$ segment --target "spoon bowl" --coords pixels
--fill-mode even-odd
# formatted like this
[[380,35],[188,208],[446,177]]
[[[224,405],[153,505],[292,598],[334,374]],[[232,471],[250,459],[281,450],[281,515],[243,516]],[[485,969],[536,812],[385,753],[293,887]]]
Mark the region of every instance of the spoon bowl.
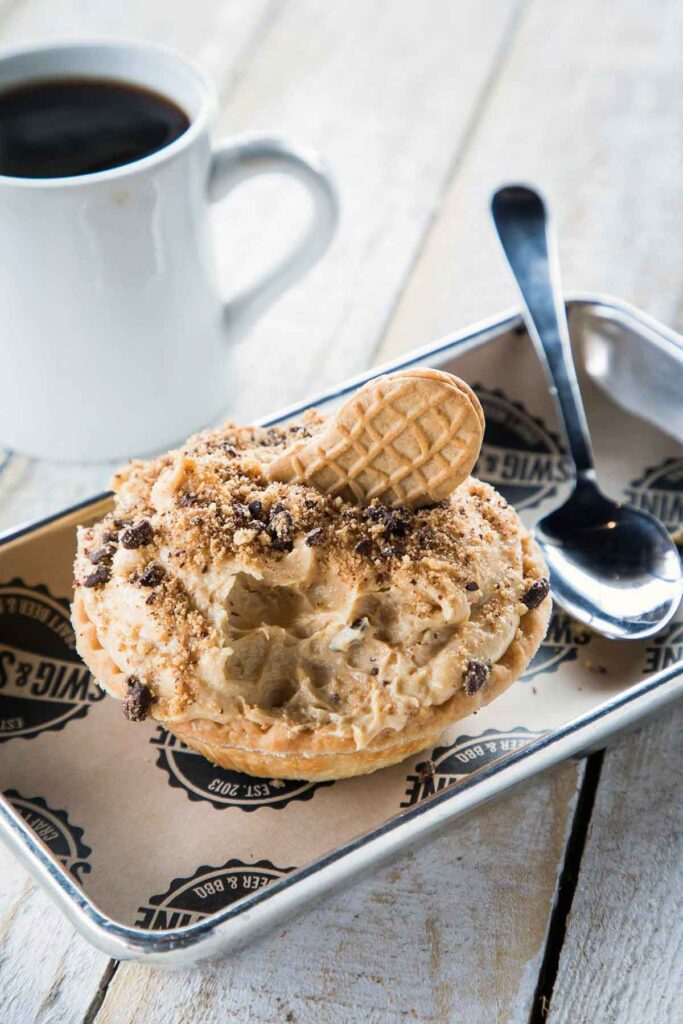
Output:
[[570,615],[608,638],[641,639],[662,628],[674,613],[681,597],[681,580],[680,558],[664,526],[653,516],[607,498],[592,484],[584,481],[578,485],[566,503],[540,521],[536,527],[536,536],[550,570],[553,596]]
[[539,193],[525,186],[507,186],[493,194],[492,212],[499,239],[523,299],[525,323],[550,380],[576,472],[576,486],[565,504],[542,519],[536,527],[536,536],[550,570],[552,596],[572,617],[608,638],[641,639],[658,632],[671,620],[683,596],[683,570],[679,553],[664,526],[654,516],[604,496],[596,484],[590,437],[574,366],[554,244],[545,204]]

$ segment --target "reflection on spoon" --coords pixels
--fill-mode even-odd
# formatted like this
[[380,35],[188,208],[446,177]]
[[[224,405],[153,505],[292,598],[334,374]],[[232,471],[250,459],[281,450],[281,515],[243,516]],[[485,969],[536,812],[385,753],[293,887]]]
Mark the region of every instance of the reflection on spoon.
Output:
[[638,639],[653,635],[672,618],[683,594],[683,572],[680,556],[664,526],[654,516],[604,496],[596,484],[591,443],[572,356],[554,243],[543,198],[526,186],[507,186],[497,191],[492,198],[492,214],[501,244],[523,299],[526,326],[549,376],[576,470],[575,488],[565,504],[537,523],[536,535],[550,569],[553,598],[576,619],[609,638]]

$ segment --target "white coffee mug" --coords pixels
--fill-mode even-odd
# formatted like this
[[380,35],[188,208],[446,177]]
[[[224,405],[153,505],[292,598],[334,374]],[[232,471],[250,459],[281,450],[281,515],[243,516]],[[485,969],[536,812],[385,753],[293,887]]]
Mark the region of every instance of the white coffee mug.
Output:
[[[261,312],[322,255],[333,235],[337,218],[336,193],[318,157],[281,138],[243,136],[211,145],[210,129],[215,103],[212,89],[197,71],[170,50],[138,43],[105,41],[69,43],[9,50],[0,55],[0,88],[52,77],[112,79],[151,89],[175,102],[188,116],[191,126],[166,148],[115,169],[62,178],[21,178],[0,175],[0,444],[33,456],[92,461],[160,450],[214,420],[226,407],[230,396],[228,346],[242,335]],[[211,205],[250,176],[282,171],[306,185],[312,200],[311,222],[290,254],[241,295],[227,299],[220,294],[210,228]]]

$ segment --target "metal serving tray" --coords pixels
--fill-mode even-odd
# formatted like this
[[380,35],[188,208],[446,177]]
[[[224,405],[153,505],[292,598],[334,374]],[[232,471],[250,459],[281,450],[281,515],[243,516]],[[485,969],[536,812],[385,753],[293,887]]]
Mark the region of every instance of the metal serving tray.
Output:
[[[604,746],[609,737],[663,708],[683,693],[683,619],[680,614],[664,633],[649,642],[620,644],[592,636],[557,611],[547,641],[523,678],[488,708],[450,729],[436,749],[372,776],[324,785],[265,782],[213,768],[151,722],[137,727],[123,722],[116,701],[102,700],[74,650],[67,614],[75,525],[97,519],[110,504],[106,495],[0,538],[0,783],[0,832],[4,840],[87,939],[110,956],[181,967],[240,947],[317,898],[449,825],[457,816],[563,759]],[[568,308],[599,470],[607,489],[658,513],[674,533],[680,526],[683,501],[683,450],[665,431],[678,420],[683,379],[683,341],[624,303],[592,296],[569,301]],[[326,411],[360,383],[385,370],[420,364],[453,368],[477,387],[487,415],[487,432],[477,472],[503,490],[529,524],[558,502],[571,483],[544,377],[518,314],[506,314],[440,341],[266,421],[277,424],[313,405]],[[667,361],[666,384],[654,389],[664,357]],[[623,352],[638,366],[636,390]],[[606,397],[612,378],[617,386],[617,404]]]

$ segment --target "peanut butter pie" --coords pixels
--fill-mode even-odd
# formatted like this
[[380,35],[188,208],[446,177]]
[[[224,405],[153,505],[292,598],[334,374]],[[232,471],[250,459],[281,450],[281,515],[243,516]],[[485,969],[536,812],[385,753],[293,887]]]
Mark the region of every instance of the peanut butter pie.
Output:
[[310,412],[299,422],[268,429],[228,425],[193,436],[183,448],[150,461],[133,461],[114,477],[115,507],[99,524],[79,531],[73,615],[79,651],[101,686],[121,702],[124,715],[133,722],[150,716],[218,765],[264,777],[321,780],[371,772],[435,744],[445,728],[498,696],[520,675],[542,642],[550,611],[547,572],[536,546],[514,510],[490,486],[469,476],[478,456],[485,424],[478,399],[465,383],[439,370],[414,370],[381,377],[360,388],[329,420]]

